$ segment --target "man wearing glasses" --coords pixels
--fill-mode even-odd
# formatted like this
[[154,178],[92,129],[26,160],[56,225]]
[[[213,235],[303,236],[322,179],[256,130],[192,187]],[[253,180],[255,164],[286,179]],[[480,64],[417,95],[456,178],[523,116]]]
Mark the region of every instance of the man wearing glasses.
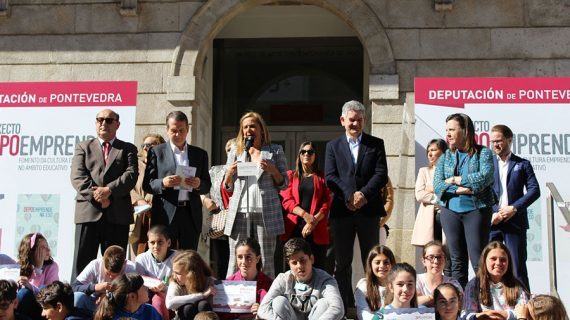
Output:
[[119,140],[115,135],[120,125],[118,113],[106,108],[98,113],[95,120],[95,127],[98,137],[77,144],[71,167],[71,183],[77,191],[75,213],[76,235],[77,250],[75,256],[75,271],[78,275],[89,262],[97,257],[97,250],[100,245],[102,254],[110,245],[118,245],[126,249],[128,238],[129,226],[133,221],[133,207],[131,203],[130,192],[136,182],[138,174],[137,148],[133,144]]

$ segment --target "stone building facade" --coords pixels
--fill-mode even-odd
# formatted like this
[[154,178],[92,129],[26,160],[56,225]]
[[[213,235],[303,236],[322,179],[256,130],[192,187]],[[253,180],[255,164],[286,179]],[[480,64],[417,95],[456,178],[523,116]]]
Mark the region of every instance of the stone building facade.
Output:
[[[221,38],[308,38],[347,37],[359,40],[362,50],[362,65],[354,67],[362,70],[362,98],[371,110],[367,131],[386,140],[390,176],[397,189],[395,211],[390,222],[392,228],[389,244],[402,260],[413,262],[417,255],[409,243],[415,215],[414,183],[415,179],[415,158],[413,105],[414,77],[466,76],[570,76],[570,0],[454,0],[441,10],[441,0],[315,0],[223,0],[198,1],[154,0],[0,0],[0,82],[17,81],[136,80],[139,90],[136,123],[137,143],[148,132],[164,133],[164,117],[171,110],[182,110],[191,116],[191,142],[219,155],[223,136],[215,125],[215,66],[214,41]],[[297,125],[297,134],[307,127]]]

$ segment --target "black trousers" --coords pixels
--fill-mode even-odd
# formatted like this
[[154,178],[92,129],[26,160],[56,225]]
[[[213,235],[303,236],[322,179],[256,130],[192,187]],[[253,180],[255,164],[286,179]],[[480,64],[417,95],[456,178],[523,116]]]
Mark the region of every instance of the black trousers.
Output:
[[195,303],[191,303],[180,306],[177,311],[178,319],[183,320],[193,320],[198,313],[204,311],[211,311],[212,309],[209,303],[205,300],[202,300]]
[[186,250],[188,249],[197,250],[199,238],[201,231],[201,226],[197,227],[192,218],[191,208],[188,206],[184,206],[180,207],[177,207],[173,220],[169,223],[168,218],[166,214],[151,214],[151,226],[158,225],[163,225],[167,226],[171,237],[172,248]]
[[477,272],[479,265],[479,260],[482,250],[488,243],[492,212],[492,208],[483,208],[463,213],[458,213],[445,208],[441,208],[441,222],[447,239],[447,243],[451,258],[451,267],[452,277],[465,287],[468,281],[468,261],[470,261],[474,271]]
[[77,248],[74,256],[75,266],[75,274],[71,277],[74,278],[86,267],[88,263],[97,258],[97,251],[99,247],[102,255],[109,246],[116,245],[120,246],[126,251],[128,241],[129,225],[114,224],[106,221],[103,217],[95,222],[76,224],[75,241]]
[[345,309],[354,306],[354,297],[352,289],[352,266],[355,236],[358,235],[359,242],[362,260],[362,265],[366,267],[366,259],[370,250],[379,243],[379,216],[367,216],[356,213],[348,216],[340,217],[336,217],[330,220],[331,233],[334,233],[335,275],[343,302]]
[[526,265],[527,257],[527,235],[526,229],[513,231],[494,230],[490,231],[490,241],[497,241],[504,242],[511,254],[512,261],[511,261],[515,275],[526,287],[530,291],[527,267]]
[[230,252],[229,251],[229,242],[227,236],[222,237],[217,239],[210,239],[210,258],[214,263],[214,267],[217,279],[225,279],[227,271],[229,259]]

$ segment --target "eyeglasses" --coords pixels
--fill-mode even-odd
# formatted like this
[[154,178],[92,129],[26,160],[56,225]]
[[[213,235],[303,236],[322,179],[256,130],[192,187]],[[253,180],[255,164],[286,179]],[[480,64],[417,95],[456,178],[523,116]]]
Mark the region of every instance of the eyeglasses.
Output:
[[306,154],[310,156],[311,156],[315,154],[315,150],[314,149],[304,150],[304,149],[300,151],[300,155],[302,155]]
[[97,122],[101,124],[101,123],[105,122],[107,124],[111,124],[117,120],[118,119],[112,118],[107,118],[101,117],[97,117],[96,120]]
[[141,143],[141,148],[144,149],[150,149],[150,148],[155,146],[159,144],[155,143],[143,143],[142,145]]
[[429,260],[427,261],[434,263],[436,259],[440,261],[444,260],[445,256],[441,255],[427,255],[429,256],[425,256],[424,259]]

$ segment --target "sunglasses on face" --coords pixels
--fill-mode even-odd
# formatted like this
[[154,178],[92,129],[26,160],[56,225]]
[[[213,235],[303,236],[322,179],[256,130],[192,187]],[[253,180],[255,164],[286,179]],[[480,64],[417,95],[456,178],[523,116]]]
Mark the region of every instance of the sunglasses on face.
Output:
[[141,148],[144,149],[150,149],[150,148],[155,146],[159,144],[155,143],[143,143],[142,145],[141,143]]
[[96,120],[97,122],[101,124],[101,123],[105,122],[107,124],[111,124],[115,121],[117,120],[115,118],[111,118],[97,117]]
[[302,150],[300,151],[300,155],[304,155],[306,154],[310,156],[314,155],[315,154],[315,150],[311,149],[307,150]]

